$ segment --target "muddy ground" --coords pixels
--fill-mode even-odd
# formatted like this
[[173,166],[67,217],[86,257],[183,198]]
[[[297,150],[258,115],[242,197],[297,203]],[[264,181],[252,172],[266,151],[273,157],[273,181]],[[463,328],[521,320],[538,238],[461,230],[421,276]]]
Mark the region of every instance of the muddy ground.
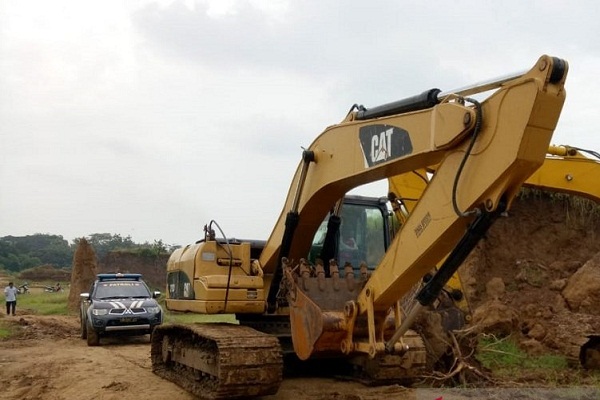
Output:
[[[530,355],[553,353],[566,356],[576,364],[578,347],[588,335],[600,332],[600,219],[598,209],[590,209],[588,204],[531,193],[526,198],[516,201],[508,216],[499,220],[462,268],[461,274],[474,315],[474,322],[483,332],[500,336],[513,336]],[[0,316],[5,321],[12,321],[16,334],[8,340],[0,340],[0,399],[108,399],[194,399],[187,392],[151,373],[149,336],[132,339],[103,339],[101,347],[88,347],[80,337],[77,316],[38,316],[20,308],[16,317]],[[586,380],[586,373],[575,368],[560,372],[549,381],[543,376],[517,374],[508,381],[494,379],[492,388],[460,390],[432,388],[431,381],[412,389],[396,386],[369,387],[334,376],[325,377],[321,374],[287,375],[278,393],[264,400],[299,399],[369,400],[382,398],[423,400],[482,399],[596,399],[600,398],[598,379]]]
[[[100,347],[88,347],[85,341],[79,338],[78,318],[74,316],[35,316],[21,310],[16,317],[0,316],[0,318],[12,320],[16,327],[17,335],[9,340],[0,341],[0,398],[5,399],[55,400],[72,399],[136,400],[141,399],[195,399],[191,395],[175,385],[151,373],[149,336],[134,338],[104,338]],[[303,377],[287,377],[277,395],[264,397],[264,400],[302,399],[378,399],[383,397],[402,398],[416,398],[416,392],[399,386],[389,386],[373,388],[335,378]]]
[[[0,399],[48,400],[93,399],[114,400],[167,399],[194,400],[193,396],[177,386],[151,373],[149,337],[125,338],[104,338],[100,347],[88,347],[85,341],[79,338],[79,329],[77,316],[42,316],[32,315],[21,309],[16,317],[0,316],[14,326],[16,334],[9,340],[0,340]],[[600,398],[600,388],[581,385],[573,381],[569,388],[556,389],[541,381],[530,380],[519,381],[517,376],[513,382],[498,382],[497,388],[477,389],[446,389],[429,387],[407,388],[397,385],[370,387],[335,376],[301,375],[286,375],[277,395],[263,397],[262,400],[303,400],[314,399],[357,400],[394,399],[427,400],[508,399],[518,398],[524,400],[546,398],[569,400],[590,400]]]

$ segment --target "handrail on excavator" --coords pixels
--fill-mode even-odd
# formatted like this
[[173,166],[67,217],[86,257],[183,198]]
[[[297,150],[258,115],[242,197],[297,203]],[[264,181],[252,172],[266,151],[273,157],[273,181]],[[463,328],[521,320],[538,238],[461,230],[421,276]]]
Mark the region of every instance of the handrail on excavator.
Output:
[[[430,108],[438,104],[448,96],[452,95],[459,96],[466,96],[485,92],[502,87],[506,83],[521,77],[527,74],[530,70],[526,70],[509,74],[483,81],[460,88],[449,91],[443,92],[439,89],[431,89],[417,95],[368,109],[363,106],[358,106],[358,111],[354,120],[364,120],[397,114],[416,111]],[[565,61],[552,56],[553,64],[553,70],[549,77],[549,83],[557,83],[562,79],[568,67]],[[545,68],[542,64],[539,68]]]

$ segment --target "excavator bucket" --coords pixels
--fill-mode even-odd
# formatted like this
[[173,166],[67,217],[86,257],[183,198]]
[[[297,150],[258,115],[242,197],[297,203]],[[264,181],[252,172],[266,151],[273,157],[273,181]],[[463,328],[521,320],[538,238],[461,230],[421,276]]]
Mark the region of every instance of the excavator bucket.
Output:
[[287,259],[284,263],[285,285],[290,306],[290,317],[292,328],[294,349],[299,358],[305,360],[314,354],[340,353],[340,345],[347,336],[348,328],[345,323],[343,310],[346,302],[356,297],[357,293],[365,285],[356,281],[352,272],[348,272],[347,279],[341,279],[335,267],[331,278],[326,278],[322,265],[318,265],[317,279],[311,278],[310,268],[304,259],[299,265],[300,275],[295,275]]
[[[364,263],[359,277],[355,277],[354,270],[350,264],[346,264],[340,276],[336,262],[330,263],[331,277],[325,277],[323,266],[317,262],[316,270],[311,270],[305,259],[295,268],[284,258],[285,288],[290,308],[290,318],[294,349],[298,357],[303,360],[310,358],[337,357],[341,354],[347,354],[349,363],[358,365],[362,375],[359,377],[373,383],[409,381],[422,372],[426,364],[427,354],[421,336],[410,330],[397,348],[396,354],[381,355],[375,359],[375,351],[370,352],[373,357],[367,358],[357,355],[352,340],[367,341],[369,336],[368,322],[366,318],[354,319],[356,310],[352,305],[359,291],[363,289],[368,279],[368,275]],[[392,314],[387,314],[377,324],[384,336],[379,339],[389,338],[393,334],[395,323]]]

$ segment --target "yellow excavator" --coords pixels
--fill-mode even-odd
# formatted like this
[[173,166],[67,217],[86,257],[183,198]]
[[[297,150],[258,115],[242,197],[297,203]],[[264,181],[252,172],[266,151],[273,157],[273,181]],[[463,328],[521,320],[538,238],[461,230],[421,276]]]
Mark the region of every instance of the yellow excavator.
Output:
[[565,145],[559,146],[550,146],[543,166],[539,169],[529,178],[525,182],[523,186],[555,192],[571,194],[580,196],[600,203],[600,186],[597,181],[600,174],[600,155],[597,151]]
[[[410,329],[416,317],[437,298],[447,282],[496,218],[508,208],[524,182],[542,165],[565,100],[566,60],[542,55],[530,70],[452,91],[429,90],[420,95],[368,109],[355,104],[343,121],[324,130],[305,151],[292,181],[282,212],[268,240],[258,245],[251,241],[217,238],[214,221],[206,225],[203,240],[175,251],[167,262],[167,309],[207,314],[234,313],[240,324],[165,324],[156,328],[152,335],[151,354],[153,372],[204,398],[230,398],[275,394],[282,380],[283,353],[291,351],[301,360],[330,358],[348,361],[363,378],[383,382],[410,380],[426,368],[426,351],[421,337]],[[382,254],[374,236],[367,235],[375,217],[362,212],[342,222],[337,211],[342,208],[344,196],[355,187],[434,165],[436,170],[416,204],[380,258],[370,254]],[[445,257],[445,261],[418,294],[407,311],[399,301]],[[317,260],[312,264],[308,257],[316,234],[326,214],[330,214]],[[362,242],[344,240],[345,248],[337,248],[343,235],[363,237]],[[357,267],[343,258],[368,260]],[[477,97],[493,92],[483,99]]]

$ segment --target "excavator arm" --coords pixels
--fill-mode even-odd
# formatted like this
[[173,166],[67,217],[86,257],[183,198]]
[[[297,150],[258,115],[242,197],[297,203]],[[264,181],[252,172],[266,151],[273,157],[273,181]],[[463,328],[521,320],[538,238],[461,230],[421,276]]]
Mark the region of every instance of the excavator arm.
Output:
[[[302,359],[330,351],[365,352],[373,356],[384,351],[383,334],[377,327],[386,317],[389,309],[427,272],[472,232],[475,222],[492,218],[478,218],[509,206],[522,184],[543,162],[565,98],[564,84],[568,65],[563,60],[542,56],[530,71],[521,76],[503,83],[500,89],[483,101],[472,106],[466,104],[471,100],[450,94],[432,107],[400,114],[379,113],[375,119],[361,120],[361,111],[351,114],[341,123],[327,129],[309,148],[310,155],[299,168],[294,178],[284,210],[290,210],[282,214],[260,258],[264,271],[276,280],[280,266],[277,260],[301,260],[310,245],[309,241],[328,209],[349,190],[359,185],[433,165],[438,165],[435,175],[377,268],[358,295],[343,302],[343,309],[331,309],[328,296],[317,296],[312,292],[303,290],[291,273],[286,274],[294,350]],[[359,341],[353,333],[358,317],[367,316],[368,341]],[[293,214],[295,228],[284,229]],[[469,250],[458,249],[465,258]],[[302,269],[287,265],[288,271]]]

